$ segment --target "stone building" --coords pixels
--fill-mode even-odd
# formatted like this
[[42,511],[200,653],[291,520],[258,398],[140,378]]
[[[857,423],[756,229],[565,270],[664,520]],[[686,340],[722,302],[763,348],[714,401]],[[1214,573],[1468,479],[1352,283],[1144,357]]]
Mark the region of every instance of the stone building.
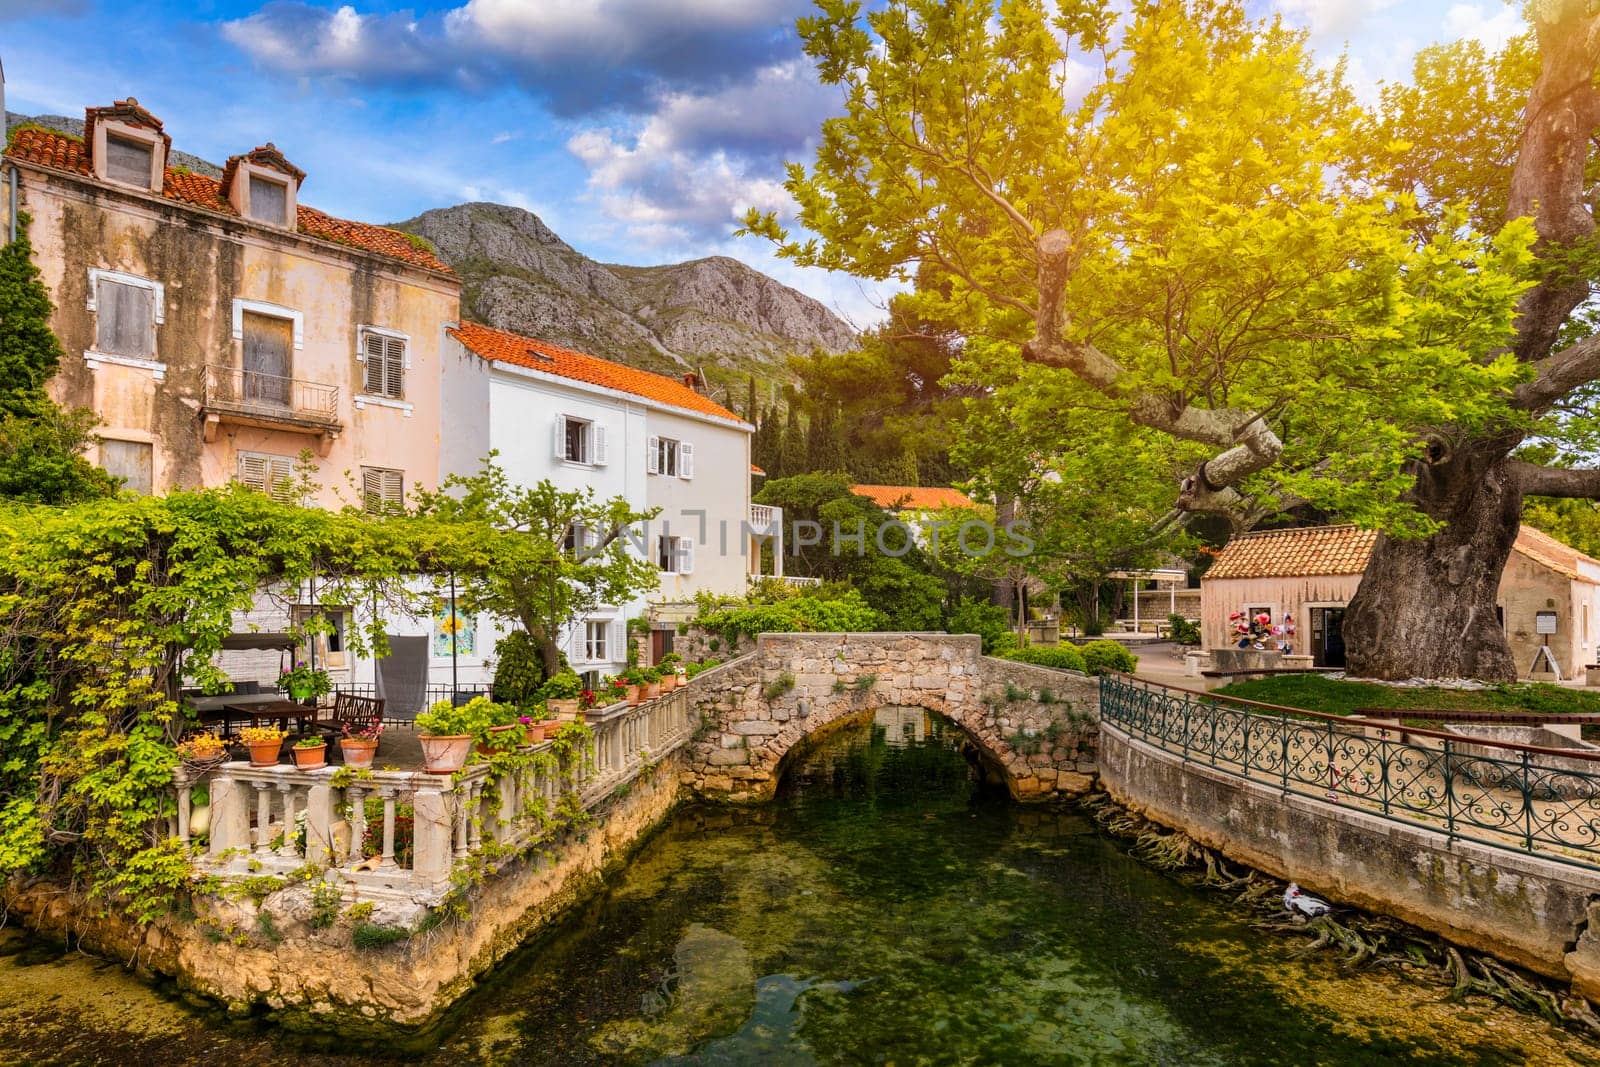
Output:
[[[1318,666],[1343,667],[1345,659],[1342,625],[1345,608],[1359,585],[1377,535],[1352,525],[1258,531],[1233,538],[1222,550],[1202,581],[1201,622],[1205,649],[1235,647],[1229,616],[1236,612],[1270,614],[1275,627],[1292,622],[1294,633],[1274,636]],[[1523,525],[1502,577],[1497,606],[1521,675],[1528,677],[1571,679],[1582,676],[1584,666],[1595,662],[1600,644],[1600,563],[1534,528]]]

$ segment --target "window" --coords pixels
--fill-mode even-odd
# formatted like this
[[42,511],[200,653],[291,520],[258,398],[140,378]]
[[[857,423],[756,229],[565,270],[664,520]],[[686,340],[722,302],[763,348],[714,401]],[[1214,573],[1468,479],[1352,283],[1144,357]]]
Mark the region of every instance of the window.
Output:
[[281,501],[292,502],[294,497],[294,460],[288,456],[240,452],[237,463],[237,480],[254,489],[264,492]]
[[367,512],[377,514],[396,511],[403,507],[403,472],[399,470],[369,467],[361,467],[363,506]]
[[242,378],[243,400],[288,408],[291,399],[290,382],[291,377],[294,323],[290,319],[253,312],[243,312],[242,317]]
[[105,173],[107,179],[149,190],[152,186],[153,158],[154,148],[152,144],[108,133],[106,137]]
[[560,414],[556,419],[554,427],[553,454],[557,460],[599,466],[607,463],[605,427],[588,421]]
[[665,437],[649,436],[646,440],[646,465],[647,473],[691,479],[693,475],[693,446],[689,443]]
[[288,216],[286,183],[252,173],[249,177],[249,214],[252,219],[271,225],[286,226]]
[[362,356],[364,363],[363,392],[368,395],[398,400],[404,399],[404,376],[407,353],[407,341],[404,337],[368,330],[363,332]]
[[689,538],[661,535],[658,540],[657,562],[660,569],[665,572],[683,574],[691,573],[693,568],[693,542]]
[[144,495],[151,495],[153,485],[153,447],[151,443],[121,440],[103,439],[100,445],[100,465],[109,473],[122,480],[122,488]]
[[134,280],[120,280],[97,274],[93,279],[95,290],[96,335],[95,348],[97,352],[140,359],[152,359],[154,350],[155,292],[151,286],[139,284]]
[[584,644],[583,652],[585,660],[591,662],[609,662],[608,646],[609,622],[590,620],[585,623]]

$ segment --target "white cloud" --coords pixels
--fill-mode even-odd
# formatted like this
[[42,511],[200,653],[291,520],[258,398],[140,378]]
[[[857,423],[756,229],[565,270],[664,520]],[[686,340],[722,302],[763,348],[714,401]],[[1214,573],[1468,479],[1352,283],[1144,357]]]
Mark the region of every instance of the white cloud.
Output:
[[1276,0],[1276,7],[1288,18],[1307,27],[1314,38],[1327,38],[1356,34],[1371,16],[1395,5],[1399,0]]
[[1502,4],[1491,15],[1477,4],[1455,4],[1446,13],[1444,25],[1448,39],[1473,39],[1481,42],[1489,51],[1498,51],[1512,38],[1526,31],[1527,25],[1519,11],[1510,5]]

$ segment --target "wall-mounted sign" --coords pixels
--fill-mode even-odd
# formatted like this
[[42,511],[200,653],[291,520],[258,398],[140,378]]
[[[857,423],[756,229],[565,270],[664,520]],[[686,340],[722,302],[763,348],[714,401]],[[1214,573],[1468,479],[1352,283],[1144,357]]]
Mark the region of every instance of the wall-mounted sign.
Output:
[[1551,635],[1557,633],[1557,613],[1553,611],[1538,611],[1535,618],[1535,633],[1541,635]]

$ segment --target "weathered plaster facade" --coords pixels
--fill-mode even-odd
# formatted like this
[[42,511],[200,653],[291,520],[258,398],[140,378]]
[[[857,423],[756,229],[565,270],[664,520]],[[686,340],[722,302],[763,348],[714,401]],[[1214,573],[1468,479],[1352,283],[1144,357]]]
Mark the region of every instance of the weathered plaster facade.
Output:
[[[1087,676],[982,656],[980,639],[974,635],[872,633],[868,634],[763,634],[757,638],[755,651],[697,676],[689,696],[702,716],[702,733],[690,750],[684,783],[702,796],[744,802],[769,799],[775,791],[784,758],[807,737],[831,725],[885,706],[924,708],[949,718],[971,739],[983,761],[997,773],[1015,799],[1033,801],[1088,791],[1094,770],[1098,688]],[[1038,699],[1048,689],[1048,702]]]

